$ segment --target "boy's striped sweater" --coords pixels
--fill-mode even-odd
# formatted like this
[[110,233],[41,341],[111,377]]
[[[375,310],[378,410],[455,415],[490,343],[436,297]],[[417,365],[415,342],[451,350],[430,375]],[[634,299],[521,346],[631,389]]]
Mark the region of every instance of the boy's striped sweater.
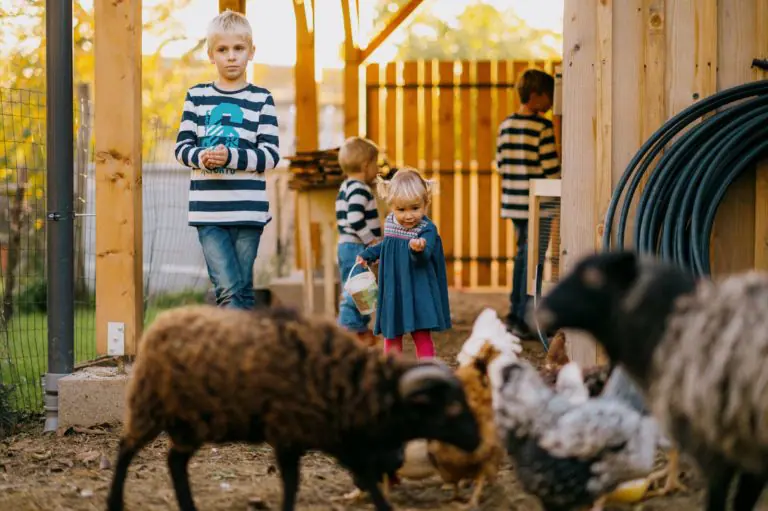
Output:
[[[192,86],[187,92],[175,150],[176,160],[192,169],[189,192],[189,225],[265,226],[271,220],[264,172],[275,167],[280,160],[279,151],[278,122],[273,98],[269,91],[251,84],[237,91],[225,91],[218,88],[211,82]],[[204,169],[200,161],[200,155],[203,150],[216,147],[220,143],[229,149],[229,156],[225,165],[216,169]]]
[[[497,167],[502,179],[501,217],[527,221],[529,215],[530,179],[560,178],[560,167],[558,155],[556,150],[553,126],[551,121],[538,115],[524,115],[516,113],[506,118],[500,125],[497,138]],[[541,215],[545,217],[552,216],[552,209],[557,203],[551,199],[543,199]]]

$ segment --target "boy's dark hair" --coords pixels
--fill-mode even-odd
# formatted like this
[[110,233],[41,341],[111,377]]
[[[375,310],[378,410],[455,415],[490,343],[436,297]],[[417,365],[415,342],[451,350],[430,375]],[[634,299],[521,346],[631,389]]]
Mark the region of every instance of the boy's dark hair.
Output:
[[521,103],[525,104],[529,102],[531,93],[545,94],[551,98],[554,96],[554,77],[546,72],[536,69],[528,69],[523,73],[518,82],[517,88]]

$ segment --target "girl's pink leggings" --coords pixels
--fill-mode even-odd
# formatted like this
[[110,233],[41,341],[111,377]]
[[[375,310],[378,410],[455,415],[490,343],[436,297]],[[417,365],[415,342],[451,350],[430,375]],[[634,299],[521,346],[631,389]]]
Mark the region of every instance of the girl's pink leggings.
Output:
[[[435,352],[430,330],[419,330],[411,333],[415,346],[418,359],[427,358],[434,358]],[[390,339],[385,339],[385,353],[388,353],[394,350],[400,353],[403,351],[403,345],[402,343],[403,335]]]

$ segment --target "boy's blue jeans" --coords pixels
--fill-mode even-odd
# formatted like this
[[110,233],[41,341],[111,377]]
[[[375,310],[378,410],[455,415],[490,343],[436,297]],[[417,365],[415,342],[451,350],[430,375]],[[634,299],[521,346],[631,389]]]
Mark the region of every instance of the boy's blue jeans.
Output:
[[[528,241],[528,220],[520,220],[514,219],[513,223],[517,240],[516,245],[517,250],[514,258],[513,273],[513,284],[510,296],[510,308],[508,320],[524,321],[530,296],[527,291]],[[538,258],[539,265],[544,262],[549,243],[549,235],[544,240],[540,240]],[[540,218],[540,231],[545,232],[550,232],[552,218]]]
[[[339,309],[339,313],[338,324],[347,330],[358,333],[368,331],[371,317],[361,315],[356,306],[351,296],[342,289],[355,263],[356,257],[366,249],[365,245],[354,243],[340,243],[338,246],[338,260],[342,290],[342,298]],[[365,269],[358,266],[354,271],[357,273]]]
[[257,255],[263,228],[259,227],[250,227],[198,226],[198,235],[202,248],[209,276],[215,289],[217,306],[241,309],[253,309],[255,300],[253,289],[253,266]]

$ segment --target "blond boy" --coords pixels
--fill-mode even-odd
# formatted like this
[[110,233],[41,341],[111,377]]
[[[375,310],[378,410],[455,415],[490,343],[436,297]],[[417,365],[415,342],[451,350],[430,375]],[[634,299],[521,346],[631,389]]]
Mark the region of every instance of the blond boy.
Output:
[[[358,256],[366,247],[379,241],[382,234],[376,200],[370,186],[375,180],[378,174],[377,162],[379,149],[372,141],[359,137],[350,137],[343,143],[338,156],[340,167],[346,175],[345,181],[341,184],[336,200],[336,216],[339,235],[338,248],[338,261],[342,286],[346,282]],[[345,292],[340,307],[339,324],[345,328],[356,333],[361,340],[370,346],[375,345],[376,339],[369,327],[370,317],[361,315],[351,297]]]
[[263,229],[271,220],[264,171],[274,168],[280,160],[277,116],[273,98],[269,91],[247,82],[245,69],[254,56],[251,26],[243,15],[227,10],[214,18],[208,26],[207,47],[210,62],[215,65],[218,76],[215,81],[193,85],[186,94],[174,155],[180,163],[191,168],[188,223],[196,227],[218,306],[248,309],[254,306],[253,269]]

